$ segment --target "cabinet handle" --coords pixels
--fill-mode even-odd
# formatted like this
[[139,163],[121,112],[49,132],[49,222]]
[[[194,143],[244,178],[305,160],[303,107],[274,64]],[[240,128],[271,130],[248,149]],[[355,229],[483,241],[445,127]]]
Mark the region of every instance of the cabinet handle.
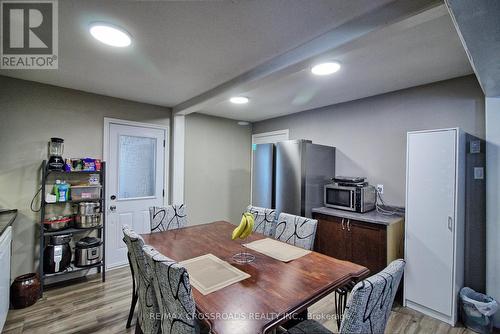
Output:
[[345,218],[342,218],[341,227],[342,225],[342,230],[345,230],[344,222]]
[[453,231],[453,218],[450,216],[448,216],[448,229],[451,231]]
[[350,218],[347,222],[347,228],[349,232],[351,231],[350,228]]

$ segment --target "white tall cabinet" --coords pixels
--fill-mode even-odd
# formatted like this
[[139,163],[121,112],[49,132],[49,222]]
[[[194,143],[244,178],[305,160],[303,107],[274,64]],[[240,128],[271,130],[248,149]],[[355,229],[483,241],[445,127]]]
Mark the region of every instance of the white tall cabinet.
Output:
[[465,133],[457,128],[409,132],[407,136],[405,251],[406,266],[404,278],[404,305],[455,326],[458,314],[458,292],[463,285],[464,273],[464,232],[465,170]]

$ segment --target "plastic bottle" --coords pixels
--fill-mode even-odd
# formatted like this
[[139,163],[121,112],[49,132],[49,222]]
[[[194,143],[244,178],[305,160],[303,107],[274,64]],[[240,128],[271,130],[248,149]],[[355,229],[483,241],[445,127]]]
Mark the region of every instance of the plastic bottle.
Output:
[[64,202],[68,201],[69,189],[69,185],[64,181],[62,181],[58,186],[59,199],[57,200],[60,202]]
[[61,183],[61,181],[60,180],[56,180],[53,188],[53,192],[56,197],[56,202],[58,202],[60,197],[59,191],[59,187]]

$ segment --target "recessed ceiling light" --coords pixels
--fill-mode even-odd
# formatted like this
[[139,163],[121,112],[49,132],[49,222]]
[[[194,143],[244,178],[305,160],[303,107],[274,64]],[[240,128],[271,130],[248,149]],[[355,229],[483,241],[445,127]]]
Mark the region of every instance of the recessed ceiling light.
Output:
[[105,44],[116,47],[125,47],[131,45],[131,37],[126,31],[121,28],[105,23],[95,23],[91,25],[89,30],[92,36],[99,41]]
[[249,122],[245,121],[238,121],[237,124],[241,126],[246,126],[250,124]]
[[232,103],[237,104],[245,104],[249,102],[249,99],[247,97],[241,96],[234,96],[236,97],[231,97],[229,101]]
[[315,65],[311,68],[311,72],[315,75],[321,76],[333,74],[339,70],[341,66],[338,62],[324,62],[326,63],[322,63]]

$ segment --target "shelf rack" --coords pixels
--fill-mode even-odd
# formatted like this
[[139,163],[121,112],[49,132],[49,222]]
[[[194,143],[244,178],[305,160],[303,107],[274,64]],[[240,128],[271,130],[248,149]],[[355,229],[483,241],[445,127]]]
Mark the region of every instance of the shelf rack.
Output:
[[[105,177],[106,163],[102,162],[100,171],[73,171],[69,172],[63,171],[53,171],[47,169],[47,161],[43,160],[41,167],[41,171],[42,175],[41,182],[40,232],[40,238],[39,243],[40,247],[39,258],[39,272],[41,283],[41,294],[43,294],[43,290],[46,285],[46,278],[60,277],[77,272],[87,271],[91,269],[96,269],[101,275],[102,281],[105,282],[105,230],[106,224],[104,211],[105,205]],[[87,233],[97,231],[97,235],[102,241],[102,261],[93,265],[82,267],[76,267],[72,261],[71,266],[61,272],[53,273],[44,273],[44,249],[50,236],[67,234],[71,234],[73,239],[75,234],[82,234]],[[46,218],[46,207],[51,205],[66,204],[73,204],[83,202],[93,202],[101,201],[101,211],[103,212],[101,218],[101,226],[89,228],[75,228],[71,227],[58,231],[46,231],[43,223]],[[46,203],[46,187],[49,175],[53,174],[62,179],[66,176],[73,175],[100,174],[101,193],[101,197],[97,199],[70,200],[64,202]]]
[[62,272],[53,273],[45,274],[45,277],[53,277],[60,276],[76,272],[88,270],[93,268],[97,268],[101,267],[105,264],[101,260],[101,262],[91,265],[83,267],[77,267],[73,264],[72,264]]
[[[48,205],[65,204],[69,203],[72,204],[76,204],[82,202],[99,202],[104,200],[101,198],[98,199],[90,199],[74,200],[70,200],[62,202],[46,202],[43,204]],[[68,172],[64,172],[64,174],[69,174]],[[63,172],[55,172],[60,174]],[[95,172],[96,175],[99,172]],[[52,170],[51,172],[53,172]]]

